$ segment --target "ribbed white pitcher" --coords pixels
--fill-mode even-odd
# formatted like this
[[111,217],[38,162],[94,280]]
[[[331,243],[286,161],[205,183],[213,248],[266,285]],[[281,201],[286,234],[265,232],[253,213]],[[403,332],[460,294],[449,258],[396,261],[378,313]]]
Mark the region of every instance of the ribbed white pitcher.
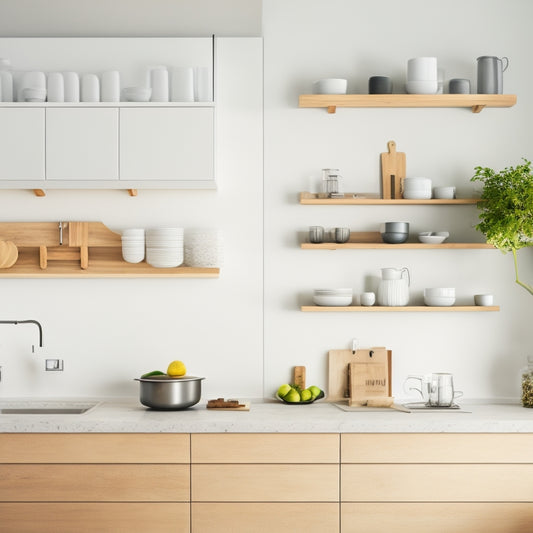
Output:
[[382,279],[378,287],[377,298],[378,305],[385,306],[406,306],[409,301],[409,293],[410,277],[409,270],[405,267],[400,269],[394,268],[385,268],[381,269],[382,273]]

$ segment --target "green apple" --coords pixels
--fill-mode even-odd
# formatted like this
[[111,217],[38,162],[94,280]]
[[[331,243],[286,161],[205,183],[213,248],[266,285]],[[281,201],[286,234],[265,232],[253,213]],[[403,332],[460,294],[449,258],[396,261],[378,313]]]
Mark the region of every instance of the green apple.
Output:
[[311,386],[307,389],[311,392],[312,398],[313,399],[314,399],[322,392],[320,388],[316,386]]
[[286,401],[290,403],[299,403],[300,401],[300,395],[296,389],[291,388],[291,390],[282,398]]
[[301,401],[308,401],[312,399],[312,392],[308,389],[303,389],[300,394],[301,398]]
[[284,398],[287,394],[287,393],[291,391],[291,386],[288,384],[282,384],[278,389],[277,393],[280,398]]

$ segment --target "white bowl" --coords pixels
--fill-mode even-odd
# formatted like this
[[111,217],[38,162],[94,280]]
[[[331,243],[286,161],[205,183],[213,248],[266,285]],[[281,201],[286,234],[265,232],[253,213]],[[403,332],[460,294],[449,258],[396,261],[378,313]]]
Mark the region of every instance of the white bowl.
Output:
[[404,199],[431,199],[432,197],[432,193],[431,189],[427,190],[421,189],[419,190],[405,189],[404,190],[402,195]]
[[413,80],[411,81],[407,81],[406,85],[406,89],[407,93],[412,94],[436,94],[438,89],[438,80]]
[[152,88],[140,87],[128,87],[123,89],[123,95],[126,101],[139,102],[149,102],[151,97],[152,92]]
[[422,232],[418,234],[418,238],[421,243],[432,244],[440,244],[444,242],[449,236],[449,232],[437,232],[439,233],[431,232]]
[[475,305],[480,306],[492,306],[493,304],[493,295],[491,294],[475,294],[474,297]]
[[455,298],[455,288],[443,288],[439,287],[437,288],[425,288],[424,291],[424,296],[437,297],[451,297]]
[[447,297],[429,296],[425,296],[424,301],[426,306],[435,307],[443,307],[452,306],[455,302],[455,297]]
[[447,186],[445,187],[435,187],[433,191],[434,193],[434,197],[437,199],[451,199],[455,198],[456,194],[456,188],[453,186]]
[[313,297],[313,301],[316,305],[321,306],[339,307],[348,306],[352,304],[353,299],[353,295],[342,295],[338,296],[334,295],[321,295],[315,294]]
[[317,81],[313,83],[313,94],[346,94],[347,90],[347,79],[338,79],[330,78],[328,79],[322,79]]
[[22,94],[25,102],[44,102],[46,98],[47,93],[45,88],[31,87],[27,87],[22,90]]

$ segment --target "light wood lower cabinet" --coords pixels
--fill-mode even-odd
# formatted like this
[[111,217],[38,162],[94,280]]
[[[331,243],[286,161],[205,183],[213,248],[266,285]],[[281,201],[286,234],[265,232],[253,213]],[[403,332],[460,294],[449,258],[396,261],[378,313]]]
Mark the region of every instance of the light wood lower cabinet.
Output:
[[423,532],[448,533],[524,533],[533,531],[533,434],[342,434],[341,440],[341,533]]
[[277,531],[289,532],[294,531],[309,533],[330,533],[339,531],[339,503],[212,503],[192,503],[192,533],[233,533],[237,532],[250,533],[271,533]]

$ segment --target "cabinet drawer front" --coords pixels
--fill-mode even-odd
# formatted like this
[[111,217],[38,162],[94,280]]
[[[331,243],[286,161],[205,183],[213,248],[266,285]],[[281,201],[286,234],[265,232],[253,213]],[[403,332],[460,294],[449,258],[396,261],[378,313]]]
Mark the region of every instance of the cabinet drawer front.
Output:
[[118,125],[118,109],[78,108],[47,108],[46,113],[46,180],[118,180],[118,140],[119,136]]
[[36,465],[2,465],[0,480],[0,501],[18,501],[22,502],[31,501],[159,501],[166,502],[189,501],[190,487],[190,475],[189,466],[179,465],[69,465],[56,464]]
[[192,501],[208,501],[219,502],[232,501],[236,502],[249,501],[263,501],[267,502],[284,501],[338,501],[339,485],[339,468],[335,465],[191,465]]
[[0,109],[0,180],[45,180],[45,143],[44,139],[45,119],[44,109],[33,109],[14,108],[10,109]]
[[533,462],[533,456],[530,452],[533,448],[533,434],[448,434],[341,434],[341,462],[346,463],[398,463],[402,462],[417,463],[488,463],[492,462],[507,463],[524,463]]
[[335,434],[192,434],[191,439],[191,457],[193,463],[335,463],[339,463],[339,435]]
[[269,533],[276,531],[296,531],[308,533],[334,533],[339,531],[339,506],[335,503],[193,503],[192,507],[192,533],[233,533],[238,532]]
[[343,533],[381,533],[385,532],[404,533],[430,532],[435,533],[528,533],[533,530],[533,503],[492,503],[488,504],[466,503],[426,503],[416,504],[394,503],[368,503],[364,504],[346,503],[341,505],[341,529]]
[[166,464],[179,463],[190,463],[190,434],[25,434],[0,434],[0,463],[162,463]]
[[121,532],[136,533],[188,533],[190,529],[190,514],[189,503],[140,503],[0,503],[1,531],[5,533],[61,533],[84,532],[113,533]]
[[503,464],[421,464],[399,465],[395,464],[377,465],[352,465],[341,465],[341,489],[342,501],[364,502],[379,501],[458,501],[487,502],[496,501],[533,502],[533,465]]

